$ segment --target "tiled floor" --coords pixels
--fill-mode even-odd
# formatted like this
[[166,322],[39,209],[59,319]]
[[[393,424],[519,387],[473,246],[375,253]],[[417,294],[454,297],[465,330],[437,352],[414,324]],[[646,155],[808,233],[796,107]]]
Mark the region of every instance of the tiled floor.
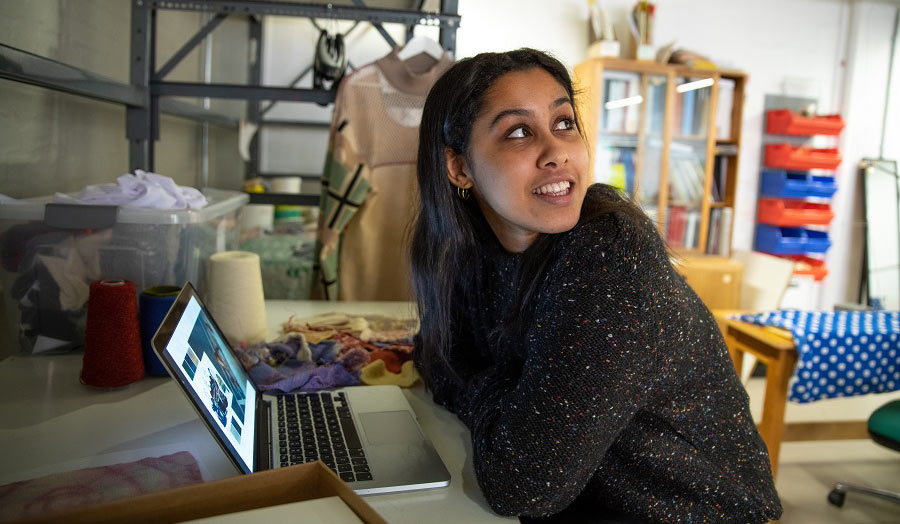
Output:
[[[780,467],[776,484],[784,509],[781,524],[900,524],[900,505],[874,497],[852,493],[848,494],[843,508],[836,508],[827,502],[826,497],[836,481],[864,484],[874,487],[900,491],[900,453],[878,445],[868,440],[788,442],[782,446]],[[878,407],[888,401],[900,398],[900,392],[823,401],[803,405],[788,403],[786,421],[864,420]],[[764,387],[763,378],[753,378],[747,386],[751,399],[751,409],[758,422],[761,412]]]

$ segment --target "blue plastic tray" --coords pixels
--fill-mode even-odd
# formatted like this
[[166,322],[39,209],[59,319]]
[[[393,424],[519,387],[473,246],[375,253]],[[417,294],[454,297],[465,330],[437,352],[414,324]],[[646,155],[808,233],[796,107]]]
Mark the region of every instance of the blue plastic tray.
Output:
[[817,197],[830,198],[835,192],[837,187],[833,176],[814,175],[805,171],[775,170],[768,169],[762,171],[761,193],[767,196],[772,196],[788,198],[796,198]]
[[830,248],[831,244],[827,232],[795,227],[781,227],[759,223],[757,227],[755,243],[755,250],[778,254],[791,254],[824,253]]

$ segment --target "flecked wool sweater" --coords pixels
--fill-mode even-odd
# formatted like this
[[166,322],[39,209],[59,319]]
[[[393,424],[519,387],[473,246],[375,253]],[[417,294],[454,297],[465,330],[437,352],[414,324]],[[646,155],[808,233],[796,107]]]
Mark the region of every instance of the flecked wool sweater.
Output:
[[[781,507],[773,482],[768,454],[749,412],[748,397],[735,372],[722,337],[712,315],[670,263],[669,256],[651,220],[616,211],[585,218],[585,210],[618,198],[607,185],[590,187],[578,226],[561,235],[553,256],[541,274],[539,287],[525,308],[528,320],[519,337],[499,337],[516,302],[516,279],[524,254],[508,254],[496,240],[486,243],[483,258],[472,266],[479,272],[480,292],[454,306],[451,350],[446,361],[434,358],[424,379],[436,402],[458,415],[471,431],[474,470],[487,502],[497,514],[539,517],[557,514],[574,503],[596,507],[598,516],[608,509],[645,522],[760,523],[780,517]],[[423,352],[414,354],[420,370]]]

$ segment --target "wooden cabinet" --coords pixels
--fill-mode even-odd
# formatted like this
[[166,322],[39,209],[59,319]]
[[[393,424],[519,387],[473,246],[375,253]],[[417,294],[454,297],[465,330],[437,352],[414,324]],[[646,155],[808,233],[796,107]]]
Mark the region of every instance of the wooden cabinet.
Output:
[[636,201],[657,223],[662,236],[672,248],[686,253],[728,255],[730,248],[744,90],[746,76],[739,72],[695,70],[679,66],[618,59],[591,59],[574,68],[580,118],[590,147],[594,180],[618,187]]
[[741,300],[742,280],[744,265],[737,260],[715,256],[697,256],[687,255],[673,260],[673,264],[678,272],[683,275],[686,281],[709,309],[737,310],[740,306]]

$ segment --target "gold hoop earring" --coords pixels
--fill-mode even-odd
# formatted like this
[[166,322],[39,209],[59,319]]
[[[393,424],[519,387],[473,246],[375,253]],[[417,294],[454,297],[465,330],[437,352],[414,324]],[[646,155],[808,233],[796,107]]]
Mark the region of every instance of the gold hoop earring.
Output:
[[470,197],[470,193],[468,188],[464,188],[457,186],[457,192],[459,197],[463,200],[468,200]]

